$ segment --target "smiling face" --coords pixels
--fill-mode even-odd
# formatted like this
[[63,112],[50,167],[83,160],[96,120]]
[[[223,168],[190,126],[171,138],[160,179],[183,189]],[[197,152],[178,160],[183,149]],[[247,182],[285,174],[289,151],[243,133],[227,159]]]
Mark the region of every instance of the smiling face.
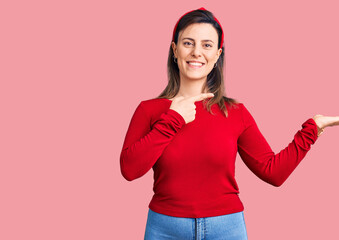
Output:
[[179,32],[178,40],[177,45],[172,41],[172,47],[180,72],[180,79],[202,79],[206,80],[208,75],[213,69],[223,49],[218,49],[218,35],[216,30],[211,24],[205,23],[195,23],[188,26],[183,30]]

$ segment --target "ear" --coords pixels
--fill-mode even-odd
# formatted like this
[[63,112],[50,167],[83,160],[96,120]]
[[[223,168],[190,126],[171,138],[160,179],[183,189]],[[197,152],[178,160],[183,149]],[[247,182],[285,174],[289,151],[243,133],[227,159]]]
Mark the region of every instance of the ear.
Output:
[[216,62],[217,62],[222,52],[222,48],[220,48],[217,53],[217,58]]
[[171,44],[173,51],[175,57],[177,58],[176,53],[177,48],[175,42],[172,42]]
[[220,48],[217,53],[219,59],[219,55],[220,56],[222,52],[222,48]]

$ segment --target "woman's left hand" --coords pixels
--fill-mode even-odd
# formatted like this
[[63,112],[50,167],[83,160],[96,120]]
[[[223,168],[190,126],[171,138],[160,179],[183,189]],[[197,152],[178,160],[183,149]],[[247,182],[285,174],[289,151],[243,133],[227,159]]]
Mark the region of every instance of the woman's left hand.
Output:
[[339,116],[335,117],[319,115],[320,114],[316,115],[313,118],[317,125],[318,129],[318,135],[319,137],[322,133],[325,127],[339,125]]

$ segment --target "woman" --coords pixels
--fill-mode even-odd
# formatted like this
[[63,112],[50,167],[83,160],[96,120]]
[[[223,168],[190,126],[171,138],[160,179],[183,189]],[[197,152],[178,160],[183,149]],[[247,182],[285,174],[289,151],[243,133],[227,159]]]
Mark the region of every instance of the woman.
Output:
[[224,60],[223,31],[219,22],[206,8],[200,8],[183,15],[178,21],[174,29],[168,60],[169,81],[167,87],[157,98],[141,101],[134,113],[127,131],[120,158],[121,174],[129,181],[139,178],[153,168],[154,174],[154,194],[150,203],[144,239],[247,239],[247,235],[242,203],[238,196],[239,190],[234,177],[236,152],[238,152],[244,162],[254,174],[264,181],[275,186],[280,186],[288,177],[304,157],[325,127],[339,124],[339,118],[316,115],[302,124],[302,129],[297,132],[289,146],[275,155],[259,130],[255,121],[245,106],[234,99],[224,96],[223,65]]

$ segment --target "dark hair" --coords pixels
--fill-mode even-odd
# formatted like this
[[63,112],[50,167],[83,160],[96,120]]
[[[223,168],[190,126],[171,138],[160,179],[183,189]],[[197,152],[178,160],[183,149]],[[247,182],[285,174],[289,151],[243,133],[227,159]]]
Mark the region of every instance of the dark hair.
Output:
[[[231,107],[237,104],[239,102],[235,99],[226,97],[224,94],[225,93],[224,86],[223,68],[224,62],[224,46],[222,46],[222,51],[217,62],[217,67],[212,69],[212,70],[207,76],[207,81],[204,83],[203,88],[204,91],[214,93],[214,97],[210,99],[206,99],[202,102],[207,102],[207,110],[212,114],[211,110],[211,106],[217,102],[220,108],[224,113],[227,118],[228,114],[225,104],[226,101]],[[219,49],[221,46],[219,46],[221,41],[222,30],[218,23],[214,20],[214,16],[210,11],[206,10],[195,10],[183,16],[180,20],[176,29],[174,37],[174,41],[177,45],[179,32],[183,30],[190,25],[194,23],[208,23],[212,25],[216,30],[218,34],[219,44],[218,42]],[[161,94],[156,98],[165,98],[169,99],[174,97],[179,91],[180,85],[180,78],[178,65],[173,60],[174,55],[173,51],[172,46],[170,46],[167,64],[168,84]]]

